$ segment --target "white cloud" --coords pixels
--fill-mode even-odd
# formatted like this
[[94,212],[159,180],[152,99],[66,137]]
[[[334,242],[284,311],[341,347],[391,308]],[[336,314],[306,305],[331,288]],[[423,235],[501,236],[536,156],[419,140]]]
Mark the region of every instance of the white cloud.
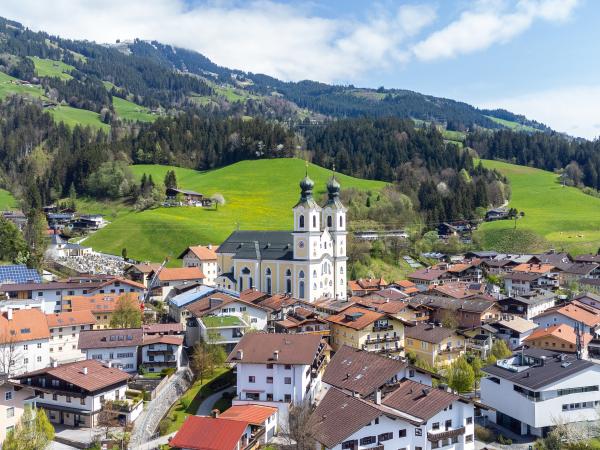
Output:
[[442,29],[433,33],[413,47],[413,51],[418,59],[426,61],[453,57],[485,49],[496,43],[505,43],[530,28],[536,19],[552,22],[566,21],[576,6],[579,0],[518,0],[515,5],[503,0],[480,0],[473,8],[462,12],[458,19],[452,22]]
[[32,28],[67,37],[105,42],[136,37],[156,40],[196,50],[222,65],[254,72],[260,72],[291,80],[312,79],[331,81],[356,78],[370,70],[406,61],[409,56],[404,47],[407,39],[414,36],[435,19],[435,11],[432,7],[404,5],[397,8],[393,13],[375,8],[371,16],[359,20],[322,18],[301,7],[278,4],[268,0],[248,2],[211,2],[193,6],[186,5],[183,0],[106,0],[99,2],[92,0],[58,0],[43,2],[36,0],[1,0],[0,15],[19,21]]
[[598,106],[600,102],[600,85],[584,85],[545,90],[510,98],[494,99],[484,102],[479,105],[484,108],[503,108],[535,119],[544,123],[554,129],[576,136],[592,139],[600,136],[600,118],[598,114]]

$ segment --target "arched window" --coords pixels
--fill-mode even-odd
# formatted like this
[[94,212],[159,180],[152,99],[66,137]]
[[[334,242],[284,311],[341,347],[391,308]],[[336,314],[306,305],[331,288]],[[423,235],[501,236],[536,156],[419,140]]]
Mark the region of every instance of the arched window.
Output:
[[291,279],[287,279],[286,282],[286,293],[288,294],[292,292],[292,284]]
[[300,298],[304,298],[305,294],[305,286],[304,281],[300,281],[299,284],[299,296]]
[[304,271],[301,270],[299,273],[299,278],[303,279],[305,276]]
[[268,276],[272,275],[270,274],[272,273],[270,268],[267,268],[266,271],[266,275]]
[[253,278],[251,277],[249,277],[249,287],[250,289],[254,287],[253,284]]
[[339,221],[340,227],[343,227],[343,216],[340,216]]
[[267,277],[266,282],[267,288],[267,292],[269,295],[272,294],[272,282],[271,277]]
[[289,269],[287,269],[285,275],[286,277],[290,277],[292,274],[291,275],[291,270]]
[[305,223],[304,215],[301,215],[299,218],[299,228],[304,228],[304,221]]
[[340,274],[343,274],[344,273],[344,269],[342,265],[340,268]]
[[313,215],[312,220],[312,224],[313,228],[316,228],[317,224],[317,220],[316,215]]
[[242,270],[242,274],[246,275],[250,274],[250,270],[246,267],[245,266]]
[[314,270],[313,271],[313,277],[317,278],[315,277],[317,277],[317,273],[316,269]]
[[239,290],[241,293],[244,289],[244,286],[243,279],[240,275],[239,282]]
[[331,228],[332,226],[332,217],[330,214],[327,218],[327,226]]

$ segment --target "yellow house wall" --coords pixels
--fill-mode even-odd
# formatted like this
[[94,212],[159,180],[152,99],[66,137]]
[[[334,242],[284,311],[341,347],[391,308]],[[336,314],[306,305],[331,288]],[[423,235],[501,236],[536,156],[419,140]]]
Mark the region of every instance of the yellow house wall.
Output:
[[[464,339],[457,335],[455,335],[443,340],[440,344],[435,344],[415,339],[405,338],[405,346],[406,352],[412,352],[420,359],[432,366],[439,365],[449,365],[464,353]],[[454,352],[438,352],[439,347],[443,349],[447,347],[449,341],[451,343],[451,347],[455,348],[458,342],[462,350]]]

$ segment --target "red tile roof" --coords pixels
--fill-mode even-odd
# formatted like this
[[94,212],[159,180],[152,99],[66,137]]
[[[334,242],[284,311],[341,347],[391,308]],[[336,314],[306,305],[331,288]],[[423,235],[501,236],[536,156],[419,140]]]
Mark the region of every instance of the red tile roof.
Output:
[[185,268],[163,268],[158,274],[158,279],[161,281],[176,281],[193,280],[197,280],[204,279],[205,277],[201,269],[197,267],[189,267]]
[[[320,350],[323,343],[321,335],[304,334],[262,333],[251,333],[245,335],[230,354],[227,361],[232,363],[277,364],[290,364],[307,365],[312,363]],[[242,353],[242,359],[238,359],[240,350]],[[275,352],[277,351],[277,359],[275,359]]]
[[184,337],[180,335],[151,335],[143,337],[143,343],[140,345],[161,344],[182,345],[183,343]]
[[200,245],[196,246],[191,246],[186,249],[178,258],[183,258],[187,253],[191,252],[201,261],[217,261],[217,256],[215,250],[212,246],[203,246]]
[[79,325],[92,324],[96,323],[95,317],[90,310],[81,310],[83,311],[61,312],[62,313],[48,314],[46,316],[49,328],[63,327]]
[[5,312],[0,315],[0,342],[22,342],[50,338],[49,329],[46,315],[40,310],[36,308],[26,309],[12,310],[12,320],[8,319],[10,312]]
[[[531,342],[543,338],[554,337],[558,339],[563,340],[576,346],[577,338],[575,331],[570,325],[563,324],[537,329],[530,335],[523,340],[526,342]],[[586,346],[592,338],[591,334],[583,333],[583,346]]]
[[383,399],[382,404],[426,421],[460,398],[459,396],[440,389],[433,388],[410,380],[403,380],[395,390]]
[[592,327],[600,324],[600,314],[591,312],[591,308],[585,308],[577,306],[573,304],[568,304],[561,307],[549,309],[538,315],[536,318],[545,316],[554,313],[560,314],[570,318],[576,321],[581,322],[588,326]]
[[267,419],[275,414],[279,410],[275,407],[260,405],[246,404],[248,405],[234,405],[219,415],[220,420],[224,418],[249,423],[253,425],[262,425]]
[[[342,313],[335,315],[331,315],[325,319],[331,323],[348,327],[353,329],[360,330],[370,325],[377,320],[385,318],[386,314],[380,313],[357,306],[353,306],[346,309]],[[354,320],[350,320],[350,316],[354,316]]]
[[164,323],[162,324],[150,324],[144,325],[142,326],[144,334],[164,334],[181,333],[184,331],[182,323]]
[[553,265],[547,264],[534,264],[525,263],[517,265],[513,268],[513,272],[517,272],[534,273],[543,274],[547,273],[551,271],[555,268]]
[[228,419],[207,417],[203,416],[189,416],[186,420],[181,428],[169,443],[170,447],[198,450],[235,450],[249,423],[241,421]]

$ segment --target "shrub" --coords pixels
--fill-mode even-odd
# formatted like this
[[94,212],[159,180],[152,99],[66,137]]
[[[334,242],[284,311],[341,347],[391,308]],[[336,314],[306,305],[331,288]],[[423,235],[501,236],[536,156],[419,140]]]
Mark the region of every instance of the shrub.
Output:
[[475,425],[475,435],[476,439],[487,443],[492,442],[495,440],[495,436],[493,432],[491,430],[478,425]]
[[161,370],[161,376],[165,377],[168,376],[173,375],[176,371],[176,369],[174,368],[166,368]]
[[497,438],[497,442],[503,445],[512,445],[512,439],[508,438],[506,438],[501,434],[499,434]]

